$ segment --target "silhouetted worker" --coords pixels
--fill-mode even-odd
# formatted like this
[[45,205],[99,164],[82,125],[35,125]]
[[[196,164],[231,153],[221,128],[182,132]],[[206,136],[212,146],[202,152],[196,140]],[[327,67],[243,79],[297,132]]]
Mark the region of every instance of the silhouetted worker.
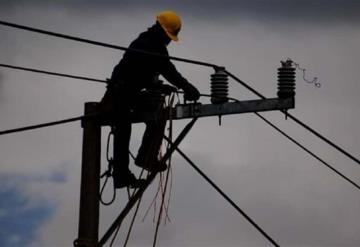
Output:
[[[115,66],[105,94],[101,102],[103,110],[109,112],[116,118],[116,123],[114,129],[114,155],[113,159],[114,163],[113,172],[114,184],[116,188],[141,186],[143,180],[138,180],[129,169],[129,145],[131,133],[131,121],[130,117],[131,111],[136,110],[138,103],[142,101],[144,96],[144,91],[155,87],[159,88],[165,94],[169,94],[177,88],[183,89],[185,99],[191,101],[198,100],[200,95],[198,90],[183,77],[176,69],[168,57],[167,45],[172,41],[178,41],[178,34],[181,28],[181,19],[175,12],[169,11],[164,11],[157,15],[155,24],[142,33],[130,44],[129,48],[164,55],[165,57],[154,56],[130,51],[126,51],[118,65]],[[156,134],[162,137],[163,133],[156,133],[159,128],[156,123],[145,123],[147,124],[142,143],[135,161],[136,165],[151,171],[162,171],[167,169],[166,164],[161,164],[156,158],[147,168],[144,160],[151,147],[151,140]],[[176,88],[169,85],[156,84],[159,73]],[[160,143],[157,148],[159,149]]]

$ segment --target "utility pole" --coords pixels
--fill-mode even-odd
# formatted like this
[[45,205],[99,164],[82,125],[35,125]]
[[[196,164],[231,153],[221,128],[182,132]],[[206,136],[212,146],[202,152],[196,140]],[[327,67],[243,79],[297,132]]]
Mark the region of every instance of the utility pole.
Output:
[[[99,241],[99,206],[100,172],[101,134],[101,126],[113,125],[112,120],[95,117],[99,112],[99,103],[93,102],[89,102],[85,104],[85,116],[89,116],[82,121],[83,133],[83,143],[81,185],[80,206],[79,220],[78,239],[74,241],[74,247],[96,247],[103,246],[130,211],[156,176],[157,172],[151,173],[147,178],[143,187],[138,189],[126,205],[114,222]],[[221,124],[221,116],[235,114],[280,110],[286,114],[287,110],[295,108],[295,69],[291,60],[281,62],[282,66],[278,70],[278,87],[277,98],[264,99],[258,100],[237,100],[228,97],[228,76],[224,68],[218,66],[215,70],[215,74],[211,74],[211,104],[192,103],[190,104],[179,104],[174,107],[170,106],[166,108],[162,108],[162,120],[166,121],[169,120],[192,119],[179,135],[174,143],[160,162],[165,162],[175,150],[185,136],[198,118],[215,116],[219,116],[219,124]],[[155,111],[150,111],[146,107],[133,112],[130,117],[132,123],[146,122],[159,120],[159,114]],[[154,140],[163,137],[163,128],[161,132]],[[162,98],[162,92],[157,92],[159,97]],[[153,95],[152,101],[158,98]],[[274,245],[278,246],[276,243],[271,240]],[[229,102],[230,99],[235,102]]]
[[[79,247],[93,247],[98,245],[99,214],[99,195],[100,183],[99,179],[100,175],[100,165],[101,143],[101,124],[97,117],[89,117],[82,120],[83,136],[82,167],[81,178],[80,205],[79,218],[78,239],[74,241],[74,246]],[[100,104],[93,102],[87,102],[85,105],[85,116],[97,113],[98,105]]]

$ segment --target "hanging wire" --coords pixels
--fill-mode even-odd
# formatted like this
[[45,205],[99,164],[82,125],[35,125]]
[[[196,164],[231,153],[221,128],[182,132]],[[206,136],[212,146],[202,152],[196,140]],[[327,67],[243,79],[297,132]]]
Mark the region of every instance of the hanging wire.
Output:
[[[167,207],[164,204],[164,202],[166,190],[168,180],[168,176],[167,175],[164,189],[162,186],[163,184],[162,182],[163,178],[163,174],[161,173],[160,172],[159,180],[159,184],[158,191],[153,201],[156,208],[156,201],[157,195],[161,189],[162,201],[160,207],[159,217],[162,217],[160,216],[162,213],[163,207]],[[132,229],[135,219],[136,215],[137,215],[141,199],[143,198],[141,197],[136,208],[133,218],[131,222],[130,226],[124,245],[124,247],[127,246],[127,245]],[[167,106],[170,110],[170,114],[171,112],[172,104]],[[168,172],[171,168],[171,161],[168,166]],[[171,102],[173,102],[174,98],[172,95]],[[167,215],[167,208],[165,208],[166,213]],[[163,157],[162,156],[160,160],[162,160]],[[171,159],[171,156],[168,158]],[[170,149],[166,150],[169,151],[169,150]]]
[[[161,182],[161,199],[162,201],[161,206],[165,212],[165,216],[164,223],[165,224],[167,220],[171,221],[169,215],[169,205],[172,187],[172,156],[170,156],[168,160],[168,168],[165,180],[165,186],[168,186],[169,182],[170,184],[170,188],[168,194],[168,202],[166,205],[165,200],[165,190],[163,186],[163,182],[164,178],[162,173]],[[172,130],[173,124],[172,126],[173,121],[172,116],[172,109],[174,102],[174,94],[172,94],[172,95],[168,97],[168,100],[167,107],[169,111],[168,113],[169,117],[169,121],[168,134],[169,138],[172,139]],[[166,153],[170,148],[170,146],[168,142],[166,149]],[[170,178],[169,176],[170,173]]]
[[[156,201],[158,197],[158,195],[160,191],[160,180],[159,183],[159,184],[156,192],[154,197],[153,198],[153,199],[149,205],[142,219],[142,222],[144,222],[149,213],[152,208],[154,209],[154,216],[156,213]],[[160,178],[161,174],[160,173],[159,180]]]
[[[173,121],[172,117],[173,115],[172,113],[175,97],[174,93],[171,98],[169,96],[169,105],[168,103],[169,109],[169,122],[168,135],[170,140],[172,141],[173,137]],[[171,194],[172,196],[173,178],[173,171],[171,163],[172,159],[172,155],[169,159],[170,181],[170,186],[168,195],[167,208],[166,215],[168,216],[168,212],[170,204]],[[168,218],[165,218],[164,224],[166,224],[166,219],[168,219],[170,223],[171,221],[169,217],[166,217]],[[167,149],[168,150],[170,149],[170,145],[168,142]]]
[[315,77],[311,80],[307,79],[306,76],[306,69],[301,67],[300,68],[300,64],[295,62],[290,58],[287,59],[293,61],[293,65],[294,64],[296,69],[300,70],[302,73],[302,77],[304,81],[310,84],[314,84],[315,86],[319,88],[321,87],[321,83],[318,82],[318,77]]
[[[157,190],[153,199],[145,212],[145,213],[142,219],[142,222],[144,222],[149,213],[151,208],[155,209],[154,210],[154,215],[153,222],[155,222],[156,208],[156,202],[158,198],[158,196],[161,190],[161,194],[163,193],[163,189],[162,185],[163,185],[162,181],[165,179],[163,179],[163,175],[164,174],[160,173],[159,178],[159,182]],[[171,108],[172,104],[169,103],[174,101],[174,96],[170,96],[172,97],[169,97],[168,107],[171,114]],[[171,166],[169,167],[167,168],[171,170]],[[170,122],[172,127],[172,120]],[[167,209],[165,204],[166,211],[167,212]],[[167,218],[169,218],[168,214],[167,214]],[[170,98],[172,98],[171,102],[170,99]],[[171,157],[168,159],[171,160]],[[170,115],[169,115],[170,117],[172,116]],[[160,158],[161,160],[161,157]]]
[[[161,203],[157,221],[156,226],[155,235],[154,233],[153,247],[157,246],[156,245],[159,227],[161,221],[162,215],[164,208],[165,208],[166,215],[168,216],[168,206],[166,209],[166,205],[164,205],[166,194],[166,192],[169,180],[169,176],[171,168],[171,156],[168,161],[168,169],[166,175],[165,181],[165,185],[161,195]],[[169,102],[168,106],[170,119],[169,134],[169,139],[173,140],[172,139],[172,117],[171,119],[172,113],[172,108],[174,100],[174,96],[173,95],[169,98]],[[167,149],[167,153],[170,149],[170,143],[168,141]]]

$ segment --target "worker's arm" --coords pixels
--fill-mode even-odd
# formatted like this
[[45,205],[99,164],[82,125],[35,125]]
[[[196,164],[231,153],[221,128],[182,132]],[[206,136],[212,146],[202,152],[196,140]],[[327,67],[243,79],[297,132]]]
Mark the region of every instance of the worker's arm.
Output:
[[[173,63],[167,58],[161,58],[160,61],[160,72],[163,77],[168,81],[175,86],[184,90],[185,94],[185,98],[187,98],[187,100],[198,100],[200,95],[200,94],[196,87],[195,87],[184,78],[177,70]],[[164,52],[167,56],[168,54],[166,48]]]

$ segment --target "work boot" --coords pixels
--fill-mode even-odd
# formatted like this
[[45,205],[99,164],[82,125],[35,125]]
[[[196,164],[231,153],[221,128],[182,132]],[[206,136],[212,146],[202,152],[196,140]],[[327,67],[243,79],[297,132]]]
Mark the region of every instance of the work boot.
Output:
[[[136,165],[144,169],[151,172],[162,172],[166,170],[167,169],[167,165],[165,163],[158,160],[153,161],[155,162],[146,162],[144,161],[137,158],[136,157],[135,164]],[[147,163],[149,164],[147,165],[146,163]]]
[[145,186],[146,180],[144,179],[137,179],[134,174],[130,172],[130,170],[127,171],[119,174],[113,174],[114,187],[117,189],[124,188],[124,187],[137,188],[142,187],[144,184]]

